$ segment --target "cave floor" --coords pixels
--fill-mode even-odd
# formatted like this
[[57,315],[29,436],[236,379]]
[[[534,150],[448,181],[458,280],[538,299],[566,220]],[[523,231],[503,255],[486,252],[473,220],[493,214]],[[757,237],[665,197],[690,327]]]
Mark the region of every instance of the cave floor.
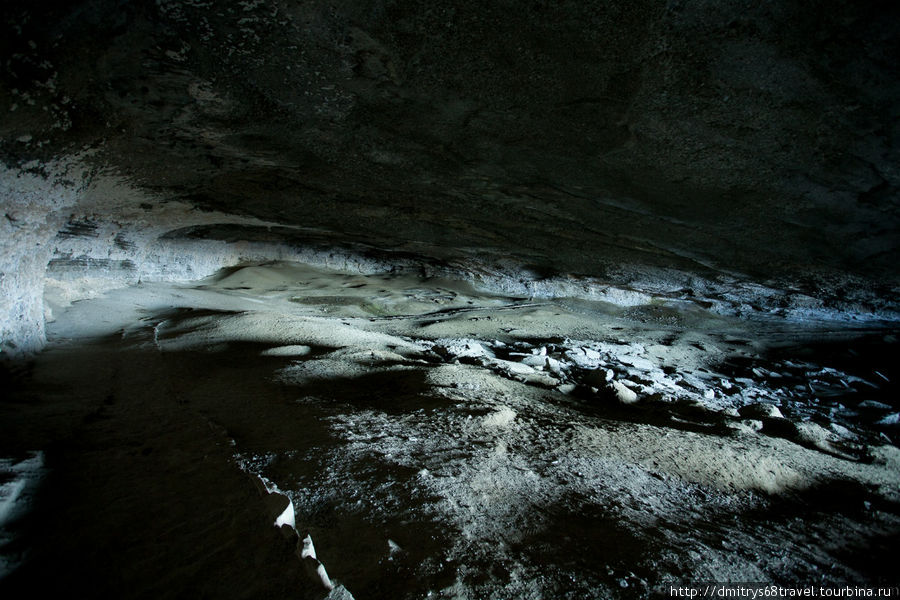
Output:
[[729,319],[692,306],[656,304],[623,308],[597,302],[516,298],[480,293],[465,283],[392,275],[351,275],[286,263],[233,269],[195,284],[142,284],[54,309],[47,351],[7,374],[9,394],[0,404],[0,564],[6,571],[0,592],[44,592],[127,598],[208,597],[324,598],[328,592],[295,556],[296,533],[274,525],[289,498],[297,533],[310,536],[338,592],[361,598],[565,598],[661,596],[668,586],[698,581],[767,582],[789,585],[897,585],[894,560],[900,547],[900,490],[894,329]]

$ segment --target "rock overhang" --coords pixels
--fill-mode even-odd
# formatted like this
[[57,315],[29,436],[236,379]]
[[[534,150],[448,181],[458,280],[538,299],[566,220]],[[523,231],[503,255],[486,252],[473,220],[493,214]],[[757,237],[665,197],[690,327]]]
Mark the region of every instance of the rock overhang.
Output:
[[[13,173],[22,170],[89,191],[54,220],[68,223],[91,219],[119,225],[111,240],[92,239],[95,254],[131,238],[186,230],[171,218],[171,205],[192,207],[210,218],[188,220],[232,228],[231,238],[253,241],[261,226],[292,231],[279,239],[293,246],[346,247],[507,273],[532,282],[587,277],[624,287],[672,272],[686,274],[674,288],[690,289],[692,275],[704,281],[754,283],[812,297],[830,306],[871,308],[889,304],[897,286],[897,120],[900,78],[890,58],[900,39],[891,3],[834,2],[813,14],[794,2],[770,8],[704,2],[492,5],[465,2],[446,7],[370,2],[323,3],[247,2],[232,4],[87,0],[76,3],[6,3],[2,13],[4,28],[2,157]],[[100,183],[110,173],[136,193]],[[60,172],[59,161],[76,165]]]

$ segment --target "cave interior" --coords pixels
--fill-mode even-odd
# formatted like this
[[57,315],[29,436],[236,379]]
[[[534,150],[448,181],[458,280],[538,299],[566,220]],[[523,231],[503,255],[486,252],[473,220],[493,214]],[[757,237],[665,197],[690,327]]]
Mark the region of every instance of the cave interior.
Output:
[[63,594],[97,598],[658,598],[704,581],[755,589],[898,589],[896,557],[900,551],[900,410],[898,354],[900,270],[900,3],[870,0],[752,2],[748,0],[475,1],[320,0],[5,0],[0,7],[0,562],[0,598]]

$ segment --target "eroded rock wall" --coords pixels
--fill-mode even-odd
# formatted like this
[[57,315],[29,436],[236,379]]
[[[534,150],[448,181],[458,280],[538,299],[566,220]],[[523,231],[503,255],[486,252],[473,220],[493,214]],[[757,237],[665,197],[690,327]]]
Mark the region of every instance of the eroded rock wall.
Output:
[[45,342],[43,297],[46,267],[54,251],[53,241],[66,217],[66,209],[77,203],[78,193],[75,183],[59,180],[60,172],[55,177],[9,169],[0,163],[0,200],[4,214],[0,222],[0,353],[5,356],[37,351]]

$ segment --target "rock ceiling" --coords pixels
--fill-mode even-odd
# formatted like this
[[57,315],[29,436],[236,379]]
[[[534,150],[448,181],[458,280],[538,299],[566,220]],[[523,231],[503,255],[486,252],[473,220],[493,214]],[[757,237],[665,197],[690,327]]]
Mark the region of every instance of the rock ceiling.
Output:
[[[565,275],[621,279],[631,268],[673,269],[706,277],[726,276],[839,297],[852,288],[871,287],[884,298],[896,284],[900,114],[898,7],[895,3],[829,1],[813,12],[798,2],[710,1],[419,3],[381,1],[291,2],[283,0],[209,1],[4,1],[0,81],[0,155],[8,167],[43,174],[49,161],[75,156],[90,177],[113,172],[154,199],[141,203],[151,221],[157,207],[176,200],[205,211],[252,218],[292,228],[290,243],[349,244],[432,260],[515,266],[530,278]],[[103,207],[121,199],[95,196],[91,211],[77,218],[128,220]]]

